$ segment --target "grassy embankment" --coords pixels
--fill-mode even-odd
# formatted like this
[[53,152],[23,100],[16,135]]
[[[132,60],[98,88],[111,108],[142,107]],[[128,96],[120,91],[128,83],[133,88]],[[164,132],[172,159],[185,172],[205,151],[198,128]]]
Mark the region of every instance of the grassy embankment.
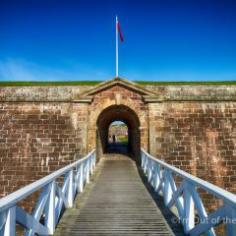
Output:
[[[91,86],[99,84],[99,83],[103,81],[62,81],[58,82],[52,81],[47,82],[45,81],[40,82],[22,81],[0,81],[0,87],[11,86],[76,86],[76,85],[80,86],[82,85],[87,86]],[[133,81],[138,84],[143,85],[236,85],[236,80],[234,81],[206,81],[192,82],[182,81],[178,82],[152,81]]]

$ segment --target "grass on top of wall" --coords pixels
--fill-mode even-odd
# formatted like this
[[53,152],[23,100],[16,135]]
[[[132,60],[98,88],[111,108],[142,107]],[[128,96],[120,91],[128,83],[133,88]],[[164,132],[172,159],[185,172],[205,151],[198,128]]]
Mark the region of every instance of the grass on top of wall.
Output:
[[[104,81],[40,81],[12,81],[0,81],[0,87],[11,86],[77,86],[93,86],[98,84]],[[234,81],[197,81],[199,82],[191,81],[167,81],[133,81],[140,85],[236,85],[236,80]]]

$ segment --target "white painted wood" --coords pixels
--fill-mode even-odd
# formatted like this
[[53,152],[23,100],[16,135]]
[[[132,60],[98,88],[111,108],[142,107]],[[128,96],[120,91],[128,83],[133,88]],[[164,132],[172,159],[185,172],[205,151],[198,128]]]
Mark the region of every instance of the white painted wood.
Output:
[[171,199],[168,204],[167,207],[170,208],[174,205],[176,205],[178,211],[178,215],[180,218],[180,219],[184,217],[184,204],[183,197],[181,196],[183,192],[184,188],[185,181],[183,181],[179,187],[178,189],[175,187],[172,188],[175,189],[175,193],[174,191]]
[[[39,180],[1,199],[0,200],[0,229],[3,233],[3,236],[10,236],[15,235],[15,228],[16,222],[21,224],[26,229],[25,236],[29,236],[37,234],[42,235],[46,235],[53,234],[64,204],[65,207],[72,207],[77,187],[79,192],[83,191],[85,175],[88,183],[90,175],[96,163],[95,149],[83,158]],[[37,191],[41,189],[43,189],[37,202],[32,215],[31,215],[18,206],[16,207],[17,212],[15,214],[15,205],[20,201]],[[56,179],[65,176],[63,185],[61,187],[56,183]],[[42,216],[45,216],[45,225],[43,225],[39,222]],[[76,176],[74,178],[74,172],[76,172]]]
[[46,220],[45,218],[46,226],[47,226],[49,230],[49,234],[53,234],[55,230],[55,196],[56,188],[55,181],[53,181],[50,186],[50,189],[48,202],[46,212]]
[[171,185],[170,184],[169,178],[168,174],[169,176],[168,170],[165,170],[164,175],[164,201],[166,206],[167,206],[171,199],[172,195]]
[[73,207],[73,199],[74,201],[73,196],[73,170],[71,170],[70,172],[69,170],[68,177],[69,181],[68,190],[67,198],[68,206],[69,208]]
[[[164,182],[164,177],[161,177],[159,184],[159,185],[156,189],[155,191],[160,194],[160,190],[161,191],[164,191],[162,190],[164,185],[163,186]],[[162,193],[163,196],[163,192]]]
[[194,207],[194,202],[191,194],[188,190],[188,186],[184,185],[187,187],[184,190],[184,213],[185,217],[184,224],[184,229],[187,234],[191,229],[195,228],[194,227],[194,220],[195,216]]
[[[176,206],[180,220],[184,226],[185,232],[191,235],[199,235],[203,233],[208,236],[215,236],[214,226],[222,222],[223,217],[226,219],[227,233],[228,236],[236,235],[236,195],[192,175],[153,157],[144,150],[142,148],[142,168],[148,179],[157,193],[164,197],[164,201],[167,207],[170,208]],[[214,196],[224,201],[224,206],[219,207],[216,211],[208,215],[205,209],[201,199],[198,193],[198,189],[203,189]],[[182,183],[177,188],[173,175],[180,177],[182,179]],[[195,219],[196,215],[200,218],[200,222],[195,226]],[[149,177],[152,173],[153,178]]]
[[156,164],[155,171],[156,174],[155,175],[154,191],[158,191],[157,190],[160,184],[161,179],[160,178],[160,168],[159,164]]
[[77,161],[67,166],[56,171],[51,174],[20,189],[10,194],[5,197],[1,198],[0,203],[0,212],[4,211],[4,210],[9,208],[14,205],[21,200],[22,200],[33,193],[42,188],[53,180],[61,176],[66,173],[71,169],[76,167],[79,164],[87,160],[95,151],[96,150],[92,150],[88,155]]
[[[203,204],[201,199],[198,193],[194,187],[192,187],[188,189],[191,193],[194,201],[195,207],[199,217],[200,217],[200,221],[203,222],[208,221],[208,215]],[[216,234],[215,235],[215,230],[212,228],[207,232],[204,233],[208,236],[215,236]]]
[[[57,205],[56,203],[56,209],[58,204],[59,206],[59,202],[65,203],[64,204],[67,209],[68,207],[69,209],[69,205],[68,200],[65,195],[64,192],[66,191],[61,190],[61,189],[56,183],[56,192],[60,200],[59,201]],[[69,184],[69,181],[68,182]]]
[[78,183],[79,192],[82,193],[83,192],[84,184],[84,166],[83,168],[84,164],[82,163],[81,162],[79,169],[80,169],[79,172],[80,173],[79,176],[79,185]]
[[89,171],[90,165],[89,160],[87,160],[86,163],[86,183],[87,185],[90,181],[90,169]]
[[[7,216],[7,212],[6,211],[1,213],[0,214],[0,232],[3,232],[2,231],[6,221]],[[0,234],[1,236],[1,233]]]
[[[40,195],[40,196],[36,205],[36,206],[33,211],[32,216],[36,221],[39,221],[41,216],[42,216],[42,214],[44,210],[44,208],[47,202],[49,194],[49,186],[46,186]],[[35,234],[35,231],[32,229],[25,231],[25,236],[30,236]]]
[[16,207],[14,206],[10,208],[7,211],[5,226],[3,232],[3,236],[15,236],[15,230],[16,214]]
[[[209,213],[208,220],[203,224],[199,224],[193,228],[190,232],[189,230],[189,235],[193,236],[197,236],[203,233],[207,232],[213,227],[218,224],[218,220],[223,219],[226,215],[226,211],[225,206],[223,206],[219,208],[214,212],[210,214]],[[226,234],[229,236],[233,236],[234,235]]]
[[40,223],[32,216],[26,212],[21,208],[17,206],[16,209],[17,216],[17,220],[20,224],[26,228],[30,228],[36,233],[39,235],[47,235],[52,234],[49,228],[45,226]]
[[68,189],[69,183],[69,178],[65,178],[64,183],[62,187],[62,190],[56,183],[56,192],[58,199],[58,200],[59,201],[55,202],[56,206],[55,208],[56,222],[55,220],[56,224],[58,222],[62,207],[63,207],[63,203],[65,207],[68,208],[68,204],[66,196],[66,193]]
[[236,195],[225,190],[215,185],[201,179],[186,172],[181,170],[162,161],[153,157],[149,154],[143,149],[142,148],[142,152],[150,159],[155,161],[161,165],[162,167],[170,170],[177,175],[185,179],[186,179],[194,185],[196,185],[204,189],[215,196],[220,198],[229,203],[235,205],[236,203]]

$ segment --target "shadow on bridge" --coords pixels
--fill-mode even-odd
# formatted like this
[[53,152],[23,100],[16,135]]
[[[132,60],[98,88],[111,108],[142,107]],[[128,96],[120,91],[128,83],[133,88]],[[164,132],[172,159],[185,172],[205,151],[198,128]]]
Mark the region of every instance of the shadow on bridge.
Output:
[[108,144],[107,147],[106,153],[111,153],[122,154],[128,156],[130,156],[130,151],[129,153],[128,145],[125,143],[117,143],[113,144]]
[[179,220],[176,215],[171,212],[169,208],[166,207],[164,201],[163,197],[162,197],[154,191],[153,187],[148,182],[148,180],[144,173],[142,169],[138,164],[137,166],[138,172],[141,179],[145,187],[149,193],[155,203],[156,207],[160,210],[168,225],[171,229],[174,235],[177,236],[185,236],[186,234],[185,235],[183,227],[179,222]]
[[[164,204],[162,199],[157,197],[147,183],[146,178],[142,173],[141,169],[137,163],[126,156],[119,154],[120,159],[111,159],[118,154],[105,154],[110,157],[103,158],[99,163],[92,178],[91,183],[87,185],[83,194],[78,196],[74,209],[68,210],[62,218],[55,235],[58,236],[76,235],[99,236],[118,236],[122,235],[133,236],[143,235],[150,236],[184,236],[183,230],[179,224],[173,224],[173,214],[164,208]],[[118,148],[114,146],[111,148]]]

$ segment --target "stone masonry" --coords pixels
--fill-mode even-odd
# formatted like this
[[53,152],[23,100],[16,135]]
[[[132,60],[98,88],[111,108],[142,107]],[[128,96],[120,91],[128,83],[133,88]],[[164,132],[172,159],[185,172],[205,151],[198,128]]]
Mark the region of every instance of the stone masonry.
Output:
[[[103,111],[112,107],[116,108],[120,107],[127,108],[122,114],[117,111],[110,109],[114,114],[109,114],[102,118],[108,123],[116,118],[122,119],[140,134],[139,139],[133,142],[140,142],[140,146],[144,148],[153,155],[166,161],[178,167],[230,191],[236,192],[236,86],[189,86],[185,85],[161,86],[141,86],[122,79],[116,79],[94,86],[63,86],[7,87],[0,87],[0,196],[6,195],[17,189],[50,173],[81,157],[97,146],[99,142],[98,125],[99,118]],[[131,119],[130,110],[133,114],[132,117],[137,117]]]

